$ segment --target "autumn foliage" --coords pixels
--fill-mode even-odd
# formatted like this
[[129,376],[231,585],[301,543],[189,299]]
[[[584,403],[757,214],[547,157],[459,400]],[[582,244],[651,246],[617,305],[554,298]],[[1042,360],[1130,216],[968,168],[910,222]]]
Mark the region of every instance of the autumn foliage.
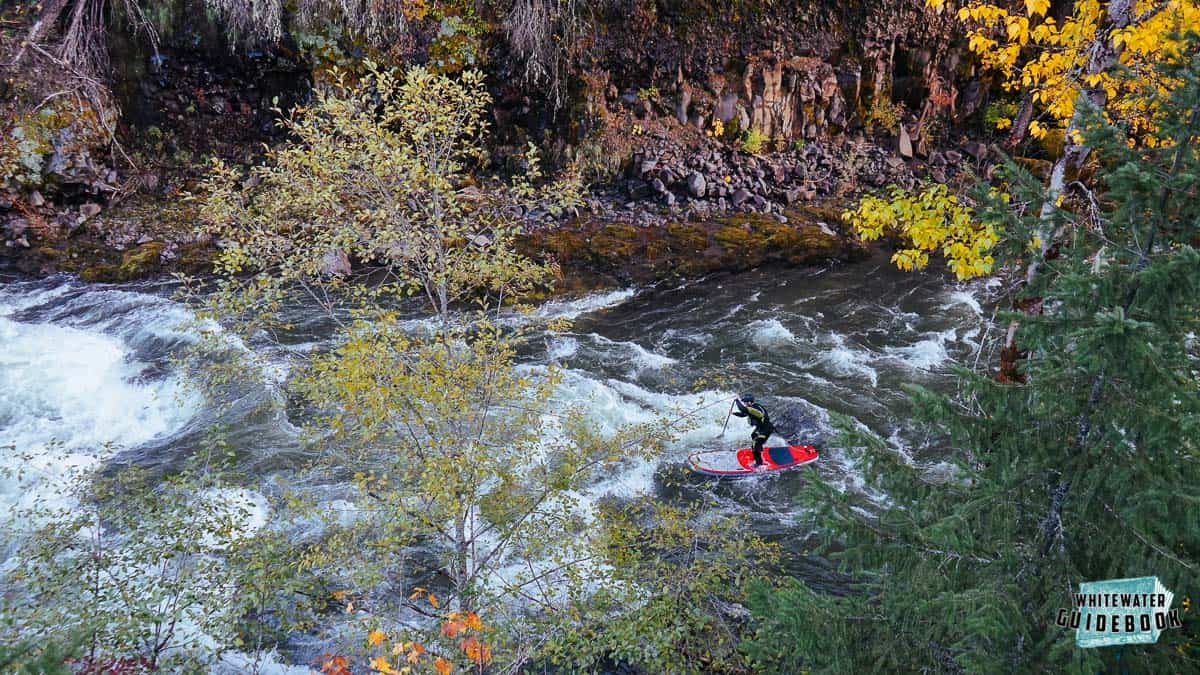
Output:
[[[367,632],[366,643],[370,651],[368,662],[370,672],[385,675],[407,675],[415,673],[436,673],[440,675],[449,675],[454,672],[483,672],[485,667],[492,659],[492,648],[485,638],[490,629],[475,612],[454,610],[441,614],[436,644],[391,635],[379,628],[372,628]],[[320,672],[324,675],[350,675],[350,659],[342,655],[327,654],[319,659]],[[423,588],[416,588],[409,600],[424,599],[431,609],[440,609],[441,604],[436,595]]]

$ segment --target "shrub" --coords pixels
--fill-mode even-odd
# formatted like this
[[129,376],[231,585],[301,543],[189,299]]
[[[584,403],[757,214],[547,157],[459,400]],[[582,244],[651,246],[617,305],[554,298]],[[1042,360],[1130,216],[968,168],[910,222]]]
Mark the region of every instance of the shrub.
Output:
[[750,154],[760,154],[764,149],[765,145],[769,139],[765,133],[758,129],[753,127],[743,132],[740,141],[741,149]]

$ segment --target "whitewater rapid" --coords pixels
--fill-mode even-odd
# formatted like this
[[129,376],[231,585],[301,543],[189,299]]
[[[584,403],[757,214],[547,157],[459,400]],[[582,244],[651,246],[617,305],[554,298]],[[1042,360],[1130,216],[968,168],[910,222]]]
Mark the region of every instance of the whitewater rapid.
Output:
[[[608,291],[542,304],[530,316],[505,318],[507,325],[534,325],[561,317],[575,322],[566,333],[536,333],[520,350],[520,366],[536,374],[553,365],[563,374],[554,404],[585,405],[599,429],[614,432],[624,425],[679,420],[674,439],[659,455],[631,452],[628,462],[576,496],[585,508],[603,498],[648,495],[708,503],[714,511],[744,518],[763,534],[798,550],[811,533],[793,497],[803,482],[816,474],[871,505],[887,498],[867,490],[852,454],[836,446],[831,420],[838,413],[879,434],[908,461],[938,464],[940,457],[908,423],[901,384],[914,381],[936,388],[947,383],[946,366],[971,361],[986,343],[991,288],[984,282],[957,285],[932,276],[904,275],[877,261],[830,269],[768,270],[693,282]],[[262,366],[231,385],[234,400],[219,405],[206,399],[178,363],[197,336],[188,311],[170,299],[171,287],[157,284],[95,285],[59,277],[0,283],[0,469],[25,470],[27,480],[0,479],[0,518],[62,480],[72,470],[118,460],[164,467],[179,466],[202,446],[206,432],[220,428],[244,469],[262,482],[222,496],[248,507],[251,528],[269,526],[275,517],[263,496],[303,460],[296,420],[291,420],[283,390],[297,358],[329,344],[328,329],[316,324],[304,327],[283,346],[230,343],[230,349],[248,350]],[[751,390],[777,415],[787,410],[802,437],[771,440],[821,443],[822,459],[807,469],[753,481],[719,481],[688,472],[685,459],[692,451],[739,447],[748,443],[748,426],[736,417],[723,427],[731,396]],[[216,670],[228,673],[263,658],[268,672],[288,672],[282,660],[302,663],[328,644],[312,636],[294,639],[290,657],[230,653]],[[326,506],[353,517],[348,504],[333,494]],[[412,317],[411,330],[423,330],[425,319]]]

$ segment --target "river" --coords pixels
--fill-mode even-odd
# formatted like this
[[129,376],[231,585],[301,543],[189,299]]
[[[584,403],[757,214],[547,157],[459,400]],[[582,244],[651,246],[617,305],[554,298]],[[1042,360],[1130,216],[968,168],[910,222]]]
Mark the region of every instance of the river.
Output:
[[[794,497],[800,484],[818,474],[860,497],[866,507],[887,497],[866,491],[856,462],[835,444],[828,415],[841,412],[883,437],[894,451],[937,470],[940,451],[927,433],[908,424],[903,383],[913,382],[943,390],[952,385],[947,366],[974,363],[981,345],[991,350],[996,330],[988,330],[992,288],[986,281],[954,283],[937,273],[905,274],[878,257],[858,264],[799,269],[777,268],[646,287],[598,292],[581,298],[551,301],[538,309],[537,317],[573,317],[574,327],[566,334],[536,334],[520,353],[526,367],[560,364],[566,375],[557,395],[564,401],[585,401],[598,423],[613,429],[627,422],[646,422],[707,406],[660,456],[647,460],[632,458],[625,468],[594,485],[589,498],[652,493],[666,500],[702,494],[712,507],[743,519],[790,550],[789,568],[818,584],[829,580],[802,554],[811,529]],[[296,333],[285,348],[238,344],[241,349],[261,350],[263,368],[246,372],[220,406],[208,403],[189,383],[177,360],[196,338],[183,326],[191,314],[171,299],[172,286],[164,281],[100,286],[61,276],[35,280],[0,276],[0,465],[40,477],[47,486],[73,467],[127,460],[154,468],[176,466],[217,427],[264,494],[302,460],[304,453],[282,389],[295,357],[328,339],[320,325]],[[721,436],[730,395],[748,390],[800,435],[792,441],[819,443],[823,457],[814,465],[774,476],[732,481],[703,477],[686,469],[690,451],[745,446],[750,429],[735,417]],[[0,512],[30,502],[37,487],[0,477]],[[248,498],[263,522],[273,515],[253,490]],[[696,386],[716,374],[726,379],[721,387]]]

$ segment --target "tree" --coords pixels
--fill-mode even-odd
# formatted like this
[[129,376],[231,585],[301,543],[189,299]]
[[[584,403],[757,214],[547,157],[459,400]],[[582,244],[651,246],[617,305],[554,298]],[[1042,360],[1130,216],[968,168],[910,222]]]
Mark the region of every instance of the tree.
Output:
[[[526,330],[519,299],[552,279],[553,267],[516,254],[515,242],[527,226],[523,214],[553,212],[576,201],[579,187],[574,177],[548,183],[540,173],[534,148],[527,153],[528,171],[508,181],[479,179],[487,101],[481,75],[469,70],[454,79],[414,67],[403,74],[370,65],[356,82],[334,76],[335,85],[284,122],[294,141],[267,151],[267,160],[247,177],[218,162],[206,184],[203,211],[208,232],[221,241],[218,288],[206,299],[207,315],[250,335],[288,331],[287,309],[299,303],[320,312],[337,332],[333,348],[312,354],[292,383],[316,449],[322,454],[316,476],[351,480],[355,522],[330,523],[321,553],[306,554],[309,568],[323,570],[357,607],[368,607],[387,635],[405,634],[420,626],[394,625],[401,606],[436,620],[444,605],[459,617],[485,615],[510,641],[498,644],[496,659],[514,668],[535,655],[534,647],[582,616],[580,607],[604,587],[609,607],[630,606],[643,589],[618,578],[623,568],[612,565],[613,520],[583,501],[584,488],[633,455],[654,453],[673,428],[668,422],[606,431],[587,418],[583,404],[556,400],[559,372],[522,369],[514,358]],[[421,582],[434,609],[409,597],[406,587],[432,572],[439,583]],[[688,518],[658,518],[656,527],[677,527]],[[524,629],[538,620],[545,629],[534,635]],[[405,642],[430,644],[416,634]]]
[[[140,672],[161,669],[199,667],[232,641],[232,630],[242,607],[235,594],[236,575],[225,559],[253,529],[247,500],[227,490],[212,475],[185,472],[158,482],[132,467],[123,467],[111,477],[91,472],[77,472],[65,486],[36,485],[38,500],[6,523],[6,540],[17,543],[1,580],[5,594],[0,613],[10,624],[3,627],[6,640],[53,645],[65,636],[76,636],[68,655],[88,672]],[[45,663],[68,653],[53,648],[38,658]]]
[[[1003,90],[1023,93],[1023,103],[1016,119],[1000,118],[998,125],[1013,128],[1013,145],[1028,133],[1041,140],[1052,134],[1063,136],[1062,151],[1054,156],[1043,201],[1038,203],[1043,225],[1017,245],[1031,243],[1044,256],[1058,241],[1050,215],[1067,188],[1068,171],[1082,167],[1090,151],[1080,131],[1085,112],[1091,106],[1131,128],[1130,141],[1151,145],[1159,140],[1153,129],[1155,94],[1163,94],[1177,84],[1154,66],[1186,48],[1182,35],[1200,29],[1200,5],[1192,0],[1165,0],[1141,4],[1128,0],[1079,0],[1064,8],[1056,20],[1050,0],[1027,0],[1022,3],[991,3],[968,1],[957,10],[957,16],[968,28],[968,48],[977,55],[985,69],[999,75]],[[929,227],[930,219],[905,207],[905,195],[894,195],[891,207],[870,196],[848,215],[858,232],[869,239],[879,225],[898,229],[915,245],[893,259],[903,269],[920,268],[921,252],[944,248],[959,278],[990,272],[991,264],[979,265],[985,255],[971,260],[948,253],[957,244],[965,245],[967,251],[988,250],[1004,232],[987,232],[985,228],[963,241],[963,228],[953,226],[958,214],[947,215],[945,226]],[[1025,279],[1030,282],[1040,269],[1041,257],[1029,260]],[[946,10],[946,0],[927,0],[927,6],[937,12]],[[925,236],[919,243],[907,236],[910,230]],[[1115,66],[1137,77],[1117,77]]]
[[[1027,382],[1002,384],[982,374],[959,369],[959,393],[949,397],[912,387],[919,419],[945,435],[947,452],[956,469],[948,478],[890,452],[880,440],[858,432],[848,439],[859,448],[868,483],[888,494],[889,502],[872,515],[830,486],[812,486],[829,536],[845,544],[839,556],[858,584],[856,593],[843,599],[794,587],[784,594],[756,596],[763,627],[776,635],[756,642],[755,656],[765,661],[828,670],[923,667],[946,672],[1067,670],[1088,673],[1120,667],[1151,671],[1194,669],[1198,658],[1179,631],[1166,631],[1155,646],[1076,650],[1071,632],[1053,626],[1057,609],[1071,606],[1070,592],[1083,581],[1156,574],[1168,588],[1193,588],[1200,568],[1200,521],[1195,517],[1200,481],[1200,414],[1194,335],[1200,321],[1199,194],[1194,187],[1200,166],[1200,60],[1192,34],[1187,47],[1159,66],[1158,76],[1180,83],[1167,93],[1144,81],[1140,94],[1154,105],[1153,142],[1141,143],[1093,106],[1084,105],[1078,129],[1102,168],[1093,187],[1078,201],[1056,201],[1050,218],[1069,235],[1063,251],[1023,293],[1040,299],[1042,311],[1022,318],[1017,338],[1030,354],[1022,364]],[[997,199],[982,200],[977,216],[1022,238],[1044,226],[1041,211],[1020,211]],[[1011,162],[1005,168],[1014,204],[1042,203],[1049,189]],[[773,645],[779,634],[816,621],[832,627],[821,645],[799,639],[799,651],[787,655]],[[770,618],[781,611],[795,614],[792,622]],[[1008,262],[1022,262],[1011,249]]]
[[971,206],[964,204],[943,185],[930,185],[918,194],[912,194],[893,184],[889,188],[890,200],[872,196],[863,197],[856,209],[844,211],[843,217],[863,240],[875,240],[886,234],[896,236],[909,245],[893,254],[891,261],[904,271],[924,269],[929,261],[929,253],[940,250],[958,279],[963,280],[990,273],[994,263],[992,251],[1000,239],[996,229],[989,224],[976,221]]

